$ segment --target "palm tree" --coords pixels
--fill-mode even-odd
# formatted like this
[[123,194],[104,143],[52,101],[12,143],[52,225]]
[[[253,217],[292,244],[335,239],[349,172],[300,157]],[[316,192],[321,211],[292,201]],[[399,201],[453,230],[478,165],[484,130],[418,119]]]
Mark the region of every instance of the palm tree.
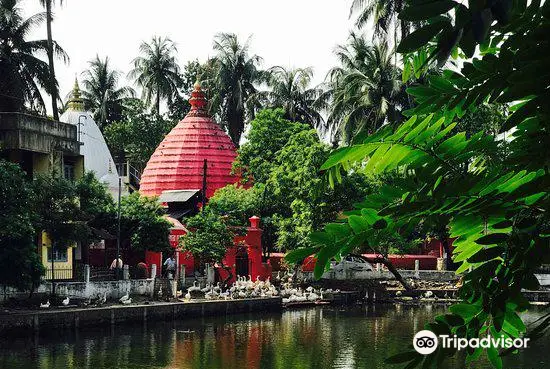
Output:
[[[48,48],[48,40],[42,40],[29,41],[27,38],[34,28],[41,25],[46,19],[46,13],[36,14],[26,19],[22,18],[22,12],[19,6],[19,0],[0,0],[0,111],[21,111],[26,109],[26,105],[31,109],[45,114],[45,105],[40,90],[44,90],[51,93],[51,77],[47,63],[38,58],[37,54],[46,53]],[[67,55],[56,42],[52,41],[54,56],[67,60]],[[56,88],[58,83],[54,81]]]
[[310,125],[315,128],[319,128],[323,121],[321,116],[317,110],[313,107],[314,103],[320,96],[322,91],[318,88],[309,88],[313,76],[313,72],[311,68],[298,68],[288,70],[280,66],[276,66],[269,69],[270,77],[267,83],[272,89],[268,94],[271,104],[277,107],[283,107],[289,120],[302,122]]
[[397,19],[397,15],[404,9],[406,0],[353,0],[350,11],[350,17],[357,14],[356,21],[356,26],[360,29],[367,25],[370,20],[373,20],[375,35],[388,41],[388,37],[393,37],[394,46],[398,44],[398,32],[400,29],[401,39],[408,35],[412,27],[411,23]]
[[109,64],[109,58],[107,57],[103,60],[96,55],[95,59],[88,62],[90,68],[82,73],[83,78],[83,95],[86,106],[94,112],[94,118],[99,124],[102,129],[109,123],[116,120],[116,115],[119,115],[122,110],[122,103],[125,98],[134,96],[134,91],[129,87],[118,87],[121,74],[120,72],[111,68]]
[[[52,36],[52,32],[51,25],[53,20],[52,7],[56,0],[39,0],[42,6],[44,6],[46,10],[47,40],[47,53],[49,69],[49,87],[51,98],[53,116],[55,120],[59,120],[59,112],[57,106],[57,101],[59,98],[58,88],[56,79],[55,75],[54,60],[54,42]],[[60,0],[60,5],[63,5],[63,0]]]
[[175,54],[177,50],[176,46],[169,38],[153,37],[150,43],[142,42],[139,48],[141,55],[133,60],[134,69],[129,72],[129,78],[134,79],[138,86],[142,88],[142,96],[149,106],[155,98],[155,112],[160,116],[160,103],[162,99],[166,99],[169,104],[172,98],[177,91],[181,77],[179,72],[179,68]]
[[331,69],[327,77],[327,91],[317,100],[317,106],[329,109],[328,123],[331,128],[333,136],[347,142],[354,136],[360,132],[372,133],[386,123],[397,123],[402,120],[401,111],[409,106],[405,89],[401,82],[401,71],[393,65],[391,60],[393,53],[384,41],[373,45],[366,42],[364,38],[352,32],[347,45],[337,47],[336,54],[342,66]]
[[250,119],[254,116],[255,110],[258,106],[258,96],[255,84],[266,80],[266,73],[257,69],[262,59],[256,55],[249,55],[249,47],[250,37],[241,46],[236,35],[229,33],[221,33],[216,35],[214,42],[214,49],[217,53],[214,59],[216,63],[218,71],[216,86],[218,93],[212,106],[219,106],[221,119],[234,143],[238,146],[240,138],[245,126],[245,119]]

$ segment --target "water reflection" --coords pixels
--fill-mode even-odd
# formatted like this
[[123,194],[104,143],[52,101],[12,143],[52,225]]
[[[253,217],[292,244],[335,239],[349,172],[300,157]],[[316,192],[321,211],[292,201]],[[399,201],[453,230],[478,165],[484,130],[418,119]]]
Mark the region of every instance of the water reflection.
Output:
[[[409,345],[413,334],[435,315],[445,311],[442,307],[409,307],[398,305],[345,309],[327,307],[290,311],[279,314],[266,314],[197,319],[132,326],[98,328],[81,332],[67,331],[44,334],[23,339],[9,340],[5,337],[0,340],[0,368],[118,368],[142,368],[275,369],[301,368],[305,369],[360,368],[385,368],[383,359]],[[527,351],[507,360],[508,368],[544,368],[549,365],[550,339],[546,338],[530,347]],[[461,368],[457,363],[448,362],[446,368]],[[476,363],[475,368],[489,368],[488,363]],[[529,318],[533,319],[542,313],[535,311],[529,313]]]

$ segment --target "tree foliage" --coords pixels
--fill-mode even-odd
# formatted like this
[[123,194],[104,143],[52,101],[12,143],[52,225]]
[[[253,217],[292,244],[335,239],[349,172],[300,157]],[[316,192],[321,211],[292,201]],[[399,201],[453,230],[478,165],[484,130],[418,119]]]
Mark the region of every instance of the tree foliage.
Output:
[[220,101],[216,98],[217,92],[216,84],[217,66],[213,59],[210,59],[205,62],[201,63],[197,60],[190,61],[185,64],[180,79],[180,83],[172,100],[168,104],[168,116],[170,120],[179,121],[184,118],[189,111],[191,106],[188,101],[194,88],[194,83],[199,82],[202,88],[205,93],[208,104],[207,108],[209,113],[213,116],[217,116],[219,111],[219,106],[214,104]]
[[247,135],[247,140],[238,150],[238,156],[233,165],[235,171],[239,173],[245,182],[251,180],[257,183],[265,183],[269,177],[276,160],[277,153],[285,146],[292,136],[302,131],[310,130],[307,125],[290,121],[285,118],[285,111],[282,109],[267,109],[260,111],[250,125],[250,129]]
[[393,52],[385,42],[370,44],[363,35],[352,32],[346,45],[337,46],[336,55],[341,65],[330,70],[327,76],[326,90],[318,100],[317,105],[325,109],[329,112],[327,123],[335,140],[340,140],[347,143],[360,132],[373,132],[386,123],[395,124],[401,121],[401,111],[409,107],[409,103],[400,76],[400,69],[395,66],[392,61]]
[[150,43],[142,42],[139,48],[141,55],[135,58],[133,61],[134,68],[130,71],[128,76],[136,81],[138,86],[142,88],[142,97],[148,106],[153,105],[157,115],[160,115],[160,104],[161,100],[165,100],[170,103],[180,83],[180,79],[179,68],[175,54],[177,51],[176,47],[172,40],[166,37],[153,37]]
[[90,67],[81,74],[84,78],[82,82],[84,87],[83,94],[85,105],[87,109],[91,109],[94,115],[94,119],[102,130],[110,123],[120,120],[122,116],[123,104],[124,98],[133,97],[134,91],[129,87],[119,87],[120,72],[111,68],[108,56],[102,61],[97,54],[95,58],[87,63]]
[[207,209],[224,217],[226,223],[235,226],[248,226],[249,218],[255,215],[258,216],[261,210],[261,199],[262,194],[261,187],[244,188],[236,184],[226,186],[217,190],[213,196],[208,200]]
[[217,71],[216,86],[217,93],[214,97],[213,104],[220,107],[221,123],[227,130],[235,145],[239,146],[241,134],[244,130],[246,119],[253,118],[257,105],[256,95],[257,91],[256,84],[262,81],[265,77],[259,67],[261,59],[258,55],[249,55],[249,48],[250,38],[246,40],[244,44],[240,43],[236,35],[231,33],[221,33],[216,35],[214,42],[214,49],[216,53],[214,59]]
[[[56,88],[52,90],[48,63],[40,59],[41,53],[48,53],[48,40],[29,40],[27,36],[46,20],[46,13],[39,13],[24,19],[20,6],[21,0],[0,0],[0,111],[12,112],[29,110],[45,113],[45,104],[41,92],[43,90],[56,97]],[[56,42],[52,41],[53,52],[52,57],[58,57],[64,60],[68,59],[67,55]]]
[[88,233],[86,221],[86,214],[80,209],[78,194],[74,183],[54,173],[55,174],[45,174],[37,176],[33,182],[34,192],[34,207],[37,215],[37,219],[35,224],[37,232],[46,232],[51,241],[53,247],[58,248],[65,248],[70,246],[74,246],[77,242],[82,240]]
[[137,99],[125,100],[123,112],[124,120],[112,123],[105,128],[104,135],[107,143],[111,151],[117,157],[119,161],[128,160],[138,168],[144,168],[147,162],[167,133],[174,127],[176,123],[165,119],[161,116],[154,114],[148,113],[145,104]]
[[234,233],[223,220],[221,216],[210,211],[204,211],[186,220],[186,224],[190,230],[181,240],[183,249],[188,251],[205,263],[221,263],[227,252],[228,248],[233,246]]
[[[267,109],[258,113],[247,136],[247,142],[242,145],[235,163],[235,170],[243,175],[246,180],[252,180],[254,184],[252,189],[238,191],[250,199],[252,204],[259,204],[248,208],[259,213],[244,212],[239,206],[236,214],[244,220],[249,215],[261,215],[265,238],[263,240],[267,250],[274,246],[282,250],[289,250],[309,244],[308,233],[335,217],[338,213],[363,197],[366,192],[373,187],[373,181],[365,176],[352,174],[344,176],[345,184],[332,189],[325,187],[326,180],[317,168],[327,159],[330,150],[327,145],[321,142],[315,130],[311,129],[308,125],[287,120],[283,109]],[[220,193],[217,202],[227,196],[229,198],[223,202],[227,204],[235,197],[227,195],[235,193],[234,189]]]
[[324,120],[314,106],[315,102],[322,94],[322,90],[318,87],[309,87],[313,76],[313,72],[312,68],[301,68],[287,69],[280,66],[276,66],[271,68],[267,71],[269,75],[267,79],[267,83],[271,90],[267,93],[269,104],[274,107],[281,107],[284,109],[286,118],[292,121],[305,123],[313,128],[322,129],[324,124]]
[[44,268],[37,252],[34,240],[35,233],[34,224],[36,220],[33,208],[34,194],[32,186],[25,177],[25,173],[15,164],[0,159],[0,209],[3,209],[0,213],[0,285],[18,288],[22,290],[38,284],[44,272]]
[[[151,197],[141,196],[137,191],[121,199],[121,241],[129,241],[132,248],[138,250],[147,250],[157,252],[169,252],[173,251],[168,240],[171,224],[164,217],[165,213],[155,197]],[[117,220],[117,204],[112,204],[107,210],[110,221],[105,225],[110,234],[116,234]]]
[[[410,113],[412,117],[395,130],[388,127],[350,146],[335,151],[322,166],[331,181],[337,182],[342,173],[358,163],[362,172],[375,174],[398,170],[402,179],[365,198],[343,221],[326,225],[323,232],[311,234],[314,247],[299,252],[317,252],[316,276],[322,275],[332,257],[340,257],[359,245],[373,243],[380,232],[398,233],[408,232],[412,226],[438,216],[448,217],[451,237],[457,237],[453,258],[464,281],[460,291],[462,302],[451,307],[452,312],[425,326],[437,334],[455,334],[461,337],[502,336],[515,338],[527,331],[518,314],[530,306],[522,291],[539,288],[534,273],[541,264],[550,262],[550,246],[548,234],[549,184],[547,149],[549,133],[548,89],[550,84],[548,58],[541,50],[549,47],[550,5],[539,1],[470,1],[468,7],[455,1],[436,1],[428,3],[410,0],[399,18],[412,21],[426,21],[427,25],[415,31],[401,41],[398,51],[414,52],[430,43],[434,44],[426,61],[437,60],[442,63],[453,53],[471,58],[463,62],[460,71],[445,71],[441,76],[428,76],[426,85],[408,88],[418,104]],[[456,132],[454,118],[484,102],[513,103],[512,111],[501,128],[501,133],[513,129],[504,153],[498,149],[504,143],[481,131],[467,138],[466,132]],[[388,361],[392,363],[408,362],[407,367],[440,367],[444,359],[455,354],[457,350],[438,348],[433,354],[422,356],[418,354],[396,356]],[[497,349],[490,348],[485,351],[491,363],[498,368],[502,367],[502,360]],[[547,327],[549,319],[545,319],[530,333],[534,338]],[[484,349],[467,350],[467,361],[475,360]]]

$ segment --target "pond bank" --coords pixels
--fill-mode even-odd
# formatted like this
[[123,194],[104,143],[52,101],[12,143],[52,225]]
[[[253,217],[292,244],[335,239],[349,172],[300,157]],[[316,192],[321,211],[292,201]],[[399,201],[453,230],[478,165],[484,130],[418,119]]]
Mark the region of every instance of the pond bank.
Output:
[[76,328],[109,324],[114,325],[130,322],[139,322],[167,320],[192,317],[214,316],[254,312],[277,311],[282,310],[282,300],[278,297],[262,298],[236,300],[216,301],[168,302],[144,304],[118,305],[88,308],[73,308],[37,311],[25,311],[0,314],[0,333],[9,332],[15,333],[53,329]]

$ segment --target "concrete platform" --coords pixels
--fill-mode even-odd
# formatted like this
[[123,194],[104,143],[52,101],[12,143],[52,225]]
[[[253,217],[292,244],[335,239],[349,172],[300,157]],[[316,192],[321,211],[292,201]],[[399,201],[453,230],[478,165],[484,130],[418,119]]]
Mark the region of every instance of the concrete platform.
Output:
[[110,324],[121,324],[129,322],[137,322],[161,320],[181,319],[195,317],[267,311],[280,311],[282,307],[282,300],[279,296],[270,298],[259,298],[255,299],[206,301],[180,302],[122,305],[109,306],[105,307],[65,309],[43,311],[19,312],[0,314],[0,333],[10,332],[15,333],[25,333],[47,329],[72,328]]

